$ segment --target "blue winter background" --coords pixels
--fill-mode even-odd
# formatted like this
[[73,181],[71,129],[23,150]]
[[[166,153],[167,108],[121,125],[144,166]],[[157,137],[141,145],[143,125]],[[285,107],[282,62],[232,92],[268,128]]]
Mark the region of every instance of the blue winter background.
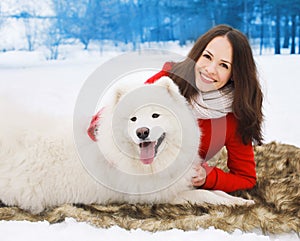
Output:
[[[157,48],[172,51],[185,56],[197,38],[214,25],[223,23],[229,24],[245,33],[250,41],[258,68],[261,84],[265,95],[264,106],[265,119],[264,128],[265,142],[275,141],[300,147],[299,112],[300,94],[300,0],[176,0],[0,0],[0,94],[11,97],[29,108],[54,114],[72,114],[75,102],[81,87],[90,74],[102,63],[125,52],[138,52],[144,49]],[[86,223],[78,223],[74,220],[68,218],[64,223],[52,225],[46,222],[37,223],[0,221],[1,240],[142,240],[251,240],[300,240],[294,233],[264,236],[258,229],[251,233],[244,233],[239,230],[229,234],[213,228],[186,232],[176,229],[164,232],[151,233],[140,230],[127,231],[117,227],[106,229],[97,229]],[[162,62],[168,60],[162,57]]]
[[193,42],[203,33],[215,24],[226,23],[244,32],[249,38],[257,53],[264,54],[272,47],[274,54],[279,54],[284,50],[288,49],[290,54],[299,53],[299,20],[300,4],[299,0],[288,0],[284,1],[276,0],[215,0],[211,1],[203,0],[192,0],[188,1],[176,0],[109,0],[105,1],[97,0],[47,0],[43,1],[35,0],[2,0],[0,7],[0,19],[1,33],[0,50],[4,52],[18,50],[36,51],[42,48],[49,53],[48,58],[53,59],[64,57],[59,48],[66,45],[78,45],[88,52],[93,44],[99,47],[99,51],[105,51],[107,47],[123,51],[131,50],[135,51],[155,43],[163,45],[167,42],[171,41],[183,46]]

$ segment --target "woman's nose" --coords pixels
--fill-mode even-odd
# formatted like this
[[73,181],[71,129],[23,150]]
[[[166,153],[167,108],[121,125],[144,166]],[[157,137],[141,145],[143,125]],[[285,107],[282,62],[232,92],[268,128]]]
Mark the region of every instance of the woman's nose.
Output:
[[206,67],[206,71],[210,74],[216,74],[216,64],[214,62],[210,62]]

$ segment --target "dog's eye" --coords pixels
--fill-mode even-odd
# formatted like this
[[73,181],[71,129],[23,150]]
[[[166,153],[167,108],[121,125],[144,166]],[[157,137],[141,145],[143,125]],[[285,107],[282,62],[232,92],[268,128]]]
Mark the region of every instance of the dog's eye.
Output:
[[132,117],[130,120],[133,122],[134,122],[138,119],[136,117]]
[[154,113],[153,115],[152,113],[152,118],[157,118],[161,115],[160,114]]

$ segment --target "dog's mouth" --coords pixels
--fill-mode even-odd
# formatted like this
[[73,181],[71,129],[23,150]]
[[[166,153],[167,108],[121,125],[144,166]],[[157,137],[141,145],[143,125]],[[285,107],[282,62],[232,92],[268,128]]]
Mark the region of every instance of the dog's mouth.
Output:
[[139,144],[140,150],[140,159],[143,164],[151,164],[153,161],[157,153],[159,147],[162,143],[165,138],[166,133],[162,133],[162,135],[155,141],[144,141]]

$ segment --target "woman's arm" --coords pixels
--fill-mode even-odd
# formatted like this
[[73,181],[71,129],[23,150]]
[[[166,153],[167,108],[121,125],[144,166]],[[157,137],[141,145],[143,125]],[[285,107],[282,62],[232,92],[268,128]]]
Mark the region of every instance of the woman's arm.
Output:
[[237,128],[237,124],[236,120],[232,114],[227,115],[227,125],[225,145],[226,146],[228,155],[227,165],[230,171],[228,173],[216,167],[211,167],[204,163],[203,166],[206,171],[206,180],[204,185],[200,187],[204,189],[221,190],[227,192],[232,192],[237,190],[253,188],[256,183],[256,175],[254,155],[253,147],[251,143],[244,145],[240,136],[236,132]]

